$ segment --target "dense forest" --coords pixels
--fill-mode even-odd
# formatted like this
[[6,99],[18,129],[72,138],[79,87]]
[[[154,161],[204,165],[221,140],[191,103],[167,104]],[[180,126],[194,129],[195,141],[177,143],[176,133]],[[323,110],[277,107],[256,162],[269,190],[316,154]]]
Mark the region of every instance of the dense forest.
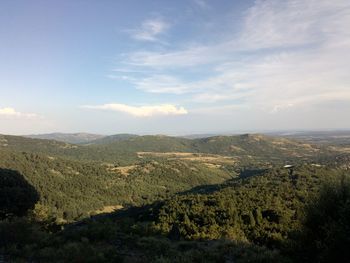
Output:
[[0,167],[15,171],[22,175],[38,192],[41,198],[34,211],[43,213],[43,209],[47,215],[54,218],[58,221],[70,221],[80,219],[97,212],[105,206],[121,206],[142,205],[163,198],[180,191],[188,190],[196,186],[221,183],[228,179],[232,178],[233,174],[221,169],[210,168],[200,164],[177,161],[170,162],[166,160],[150,161],[142,161],[132,166],[121,168],[102,163],[82,162],[44,156],[36,154],[23,152],[19,153],[8,151],[0,151]]
[[348,249],[350,245],[350,179],[349,175],[350,157],[346,147],[323,144],[316,145],[288,139],[255,135],[223,136],[195,139],[190,139],[161,136],[137,136],[121,135],[77,145],[57,141],[33,139],[16,136],[0,136],[0,255],[7,262],[336,262],[347,262],[350,255]]

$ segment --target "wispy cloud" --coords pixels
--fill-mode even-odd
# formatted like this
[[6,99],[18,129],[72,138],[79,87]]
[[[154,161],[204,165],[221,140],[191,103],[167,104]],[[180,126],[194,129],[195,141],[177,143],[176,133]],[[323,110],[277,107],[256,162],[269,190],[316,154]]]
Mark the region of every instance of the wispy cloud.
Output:
[[255,5],[248,10],[244,22],[245,22],[240,36],[239,43],[247,48],[255,49],[302,46],[308,44],[314,44],[318,45],[325,41],[331,40],[334,36],[343,34],[343,30],[348,26],[342,22],[347,22],[349,18],[349,11],[350,5],[349,1],[343,0],[338,0],[332,1],[322,0],[318,1],[314,0],[307,1],[297,0],[280,1],[276,0],[271,0],[267,1],[257,1]]
[[[240,103],[270,112],[274,112],[301,107],[309,107],[318,102],[322,103],[332,100],[350,100],[348,93],[350,89],[350,76],[348,72],[350,57],[350,32],[348,28],[350,21],[350,2],[346,0],[337,0],[333,1],[323,0],[315,1],[293,0],[285,1],[272,0],[268,1],[256,1],[254,5],[245,12],[241,29],[236,33],[227,28],[226,34],[210,44],[192,44],[185,48],[159,52],[143,50],[130,53],[124,63],[127,67],[147,70],[151,72],[148,76],[143,75],[130,81],[135,87],[144,91],[153,93],[188,94],[189,99],[198,102],[216,103],[220,101],[230,104]],[[188,72],[195,69],[203,75],[200,79],[192,80],[186,77]]]
[[138,89],[148,92],[155,93],[181,94],[186,93],[190,90],[192,85],[189,83],[185,83],[175,77],[167,75],[156,75],[149,77],[139,80],[135,80],[134,83]]
[[210,7],[210,6],[206,1],[202,0],[193,0],[193,1],[196,5],[202,9],[209,9]]
[[213,46],[205,46],[197,45],[181,50],[163,52],[141,51],[134,52],[130,54],[124,64],[135,66],[154,68],[159,69],[178,68],[182,68],[201,65],[220,61],[227,57],[221,52],[219,47]]
[[32,119],[40,117],[36,114],[32,113],[24,113],[16,111],[14,108],[8,107],[4,107],[6,108],[0,108],[0,117],[2,117],[12,119],[20,119],[18,118],[25,119]]
[[182,107],[177,107],[171,104],[166,104],[146,106],[130,106],[125,104],[111,103],[112,104],[94,105],[85,105],[81,108],[91,109],[102,110],[122,112],[129,114],[136,117],[146,117],[170,115],[183,115],[189,113],[186,109]]
[[158,41],[159,39],[158,37],[167,30],[170,26],[169,24],[162,19],[158,18],[154,19],[149,19],[144,21],[139,28],[131,30],[128,31],[134,39],[144,41]]

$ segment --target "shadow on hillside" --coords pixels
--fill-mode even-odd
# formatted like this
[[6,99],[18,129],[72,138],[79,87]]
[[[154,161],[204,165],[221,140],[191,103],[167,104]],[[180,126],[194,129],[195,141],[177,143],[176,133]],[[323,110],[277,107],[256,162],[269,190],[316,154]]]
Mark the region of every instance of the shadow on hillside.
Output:
[[219,184],[202,185],[194,187],[189,190],[184,191],[177,193],[178,195],[197,194],[211,194],[231,186],[236,182],[240,180],[249,178],[251,177],[263,175],[269,169],[259,169],[253,168],[255,169],[245,169],[241,171],[238,177],[231,179],[228,180],[223,183]]
[[39,199],[39,194],[36,190],[18,171],[7,169],[0,168],[0,219],[11,216],[22,216],[26,215],[28,210],[33,209],[36,203]]
[[253,168],[251,169],[245,169],[240,172],[239,178],[241,179],[245,179],[251,177],[262,175],[269,170],[265,168],[266,169]]
[[[66,225],[66,229],[72,227],[83,226],[87,223],[91,221],[98,221],[103,219],[108,218],[116,220],[128,217],[132,218],[136,221],[149,221],[154,220],[157,216],[158,212],[164,201],[160,200],[149,204],[138,206],[129,206],[111,213],[106,213],[95,215],[77,222]],[[245,169],[241,171],[240,175],[236,178],[230,179],[225,182],[220,184],[204,185],[197,186],[185,191],[179,192],[174,195],[200,194],[211,194],[226,188],[231,187],[240,180],[244,180],[251,177],[263,175],[268,169],[257,169]]]

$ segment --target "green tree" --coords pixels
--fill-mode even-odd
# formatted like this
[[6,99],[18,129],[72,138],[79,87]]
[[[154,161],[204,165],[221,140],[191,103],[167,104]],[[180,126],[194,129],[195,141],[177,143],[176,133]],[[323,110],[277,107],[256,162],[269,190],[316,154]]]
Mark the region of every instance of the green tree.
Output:
[[324,187],[321,191],[319,196],[307,207],[305,218],[299,237],[296,242],[297,257],[297,261],[302,262],[349,262],[350,254],[350,181],[343,178],[341,181]]

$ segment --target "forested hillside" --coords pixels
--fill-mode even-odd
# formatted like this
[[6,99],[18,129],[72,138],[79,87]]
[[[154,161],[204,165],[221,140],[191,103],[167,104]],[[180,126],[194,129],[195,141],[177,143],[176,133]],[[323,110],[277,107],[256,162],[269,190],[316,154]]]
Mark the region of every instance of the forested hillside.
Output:
[[86,133],[51,133],[49,134],[28,135],[24,137],[26,137],[35,139],[39,139],[54,140],[68,143],[77,144],[88,143],[88,142],[100,139],[104,137],[103,135]]
[[320,156],[339,151],[335,151],[328,147],[317,146],[292,140],[281,138],[270,137],[262,135],[246,135],[226,136],[220,136],[197,139],[189,139],[157,135],[158,136],[150,136],[119,135],[102,138],[101,140],[93,141],[85,145],[78,145],[49,140],[33,139],[16,136],[0,135],[0,149],[9,149],[19,151],[23,151],[55,156],[60,156],[77,160],[96,161],[101,161],[122,164],[130,164],[138,160],[137,152],[180,152],[216,154],[227,156],[235,156],[244,161],[255,160],[261,160],[269,162],[307,160],[316,159]]
[[[346,247],[350,245],[348,223],[350,192],[350,154],[345,150],[332,150],[332,145],[313,145],[288,139],[246,134],[238,136],[219,136],[196,139],[190,139],[161,136],[141,136],[121,135],[79,145],[49,140],[43,140],[4,135],[0,137],[0,253],[9,262],[225,262],[330,262],[330,258],[342,262],[349,256]],[[343,254],[336,253],[340,249]]]
[[169,162],[165,160],[143,162],[127,167],[117,167],[106,164],[94,162],[81,162],[29,153],[19,153],[8,151],[0,151],[0,168],[16,171],[20,174],[36,189],[40,196],[40,201],[36,209],[45,210],[47,216],[60,220],[64,219],[70,221],[83,218],[107,206],[122,206],[139,205],[163,198],[180,191],[188,190],[194,186],[221,183],[228,179],[232,178],[235,174],[221,169],[211,168],[195,163],[177,162]]
[[[309,236],[303,236],[304,223],[305,211],[314,228],[323,224],[336,223],[339,218],[330,214],[318,221],[305,208],[305,203],[311,204],[321,202],[318,196],[324,191],[328,191],[326,197],[333,191],[335,195],[339,194],[333,190],[322,190],[322,185],[334,185],[347,194],[333,204],[334,213],[341,213],[342,209],[349,209],[347,204],[350,197],[350,185],[344,182],[344,176],[349,176],[345,171],[309,166],[295,167],[293,173],[285,169],[272,169],[244,179],[237,179],[212,187],[204,186],[163,201],[140,207],[132,207],[108,215],[87,220],[75,225],[66,226],[65,229],[52,234],[47,233],[37,225],[23,221],[5,221],[0,224],[0,233],[10,241],[2,245],[6,252],[18,259],[30,259],[40,262],[82,262],[223,262],[229,260],[236,262],[298,262],[307,257],[309,262],[331,262],[326,260],[334,251],[324,236],[318,241],[327,246],[327,250],[322,255],[317,253],[317,245],[312,243]],[[336,239],[338,234],[330,229],[329,234]],[[26,232],[26,236],[18,232],[18,226]],[[299,242],[307,242],[309,247],[299,246]],[[342,248],[345,248],[348,241],[343,240]],[[345,255],[336,255],[340,260]],[[310,207],[316,213],[321,211]],[[344,226],[338,225],[345,231]]]

